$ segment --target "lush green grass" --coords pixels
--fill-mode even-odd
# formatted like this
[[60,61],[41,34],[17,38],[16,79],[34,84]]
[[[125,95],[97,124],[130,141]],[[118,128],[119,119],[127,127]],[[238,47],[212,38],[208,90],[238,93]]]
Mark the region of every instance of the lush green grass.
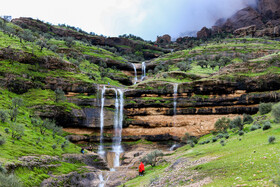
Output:
[[154,180],[158,178],[163,174],[165,173],[165,167],[166,169],[169,165],[167,164],[163,164],[165,165],[159,165],[154,167],[148,166],[145,167],[145,175],[143,176],[138,176],[132,180],[131,180],[126,183],[125,182],[125,186],[132,186],[130,187],[139,186],[149,186],[150,183]]
[[25,52],[31,53],[39,57],[42,56],[58,56],[53,52],[45,48],[41,51],[39,46],[34,43],[36,42],[27,42],[23,40],[22,39],[22,43],[20,43],[20,39],[17,37],[10,37],[6,34],[1,31],[0,32],[0,47],[3,48],[9,47],[10,48],[18,50],[21,50]]
[[40,185],[43,180],[48,178],[51,177],[47,174],[52,173],[52,175],[58,175],[67,174],[71,172],[78,171],[76,172],[81,173],[86,172],[86,169],[82,168],[80,168],[86,164],[79,163],[71,164],[73,163],[60,162],[56,162],[54,163],[49,163],[52,164],[57,165],[56,167],[52,167],[48,169],[42,168],[36,168],[36,167],[31,169],[26,167],[20,167],[15,170],[15,173],[20,179],[24,184],[26,186],[30,187],[38,185]]
[[[214,181],[206,186],[234,186],[238,185],[255,186],[273,186],[272,180],[276,177],[280,177],[277,172],[280,168],[279,158],[280,154],[279,152],[280,146],[280,124],[273,124],[271,129],[264,131],[261,129],[246,133],[242,136],[240,136],[236,133],[231,133],[229,139],[224,139],[225,143],[225,147],[220,144],[220,138],[217,142],[201,145],[196,145],[193,149],[188,145],[180,148],[176,150],[173,156],[179,155],[177,159],[184,157],[190,159],[191,162],[203,157],[214,158],[214,160],[189,168],[195,172],[199,172],[199,175],[209,177]],[[143,186],[156,176],[160,178],[162,176],[166,173],[162,173],[166,165],[162,165],[157,168],[146,168],[147,175],[143,177],[138,177],[126,183],[129,186]],[[212,140],[213,136],[214,135],[210,134],[201,138],[199,142],[207,140]],[[269,144],[268,139],[271,135],[276,137],[276,142],[272,144]],[[248,125],[244,128],[247,129],[252,125]],[[268,118],[272,117],[269,113]],[[267,120],[273,121],[271,118]]]

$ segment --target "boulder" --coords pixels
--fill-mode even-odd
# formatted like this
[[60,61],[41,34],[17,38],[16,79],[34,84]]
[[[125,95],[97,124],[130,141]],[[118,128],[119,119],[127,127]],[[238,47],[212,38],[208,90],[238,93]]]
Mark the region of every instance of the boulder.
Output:
[[161,44],[169,44],[171,41],[171,36],[167,34],[166,34],[162,36],[158,36],[157,39],[156,43]]
[[197,38],[200,39],[205,39],[211,37],[212,33],[211,29],[209,29],[205,27],[204,27],[198,32],[197,33]]
[[254,35],[256,31],[256,26],[254,25],[246,27],[245,27],[238,29],[234,31],[234,35],[238,36],[238,37],[253,36],[254,36]]

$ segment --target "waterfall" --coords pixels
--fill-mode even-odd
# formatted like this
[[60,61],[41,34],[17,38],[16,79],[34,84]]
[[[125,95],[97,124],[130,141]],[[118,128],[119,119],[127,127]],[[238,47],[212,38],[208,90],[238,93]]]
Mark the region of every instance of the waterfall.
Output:
[[100,144],[98,150],[98,154],[103,155],[103,157],[105,153],[103,145],[103,136],[104,120],[104,104],[105,98],[104,94],[105,95],[106,88],[104,85],[102,90],[101,97],[101,104],[100,119]]
[[178,84],[174,84],[173,91],[174,91],[173,98],[173,115],[176,116],[176,112],[177,102],[177,96],[178,88]]
[[173,144],[169,150],[171,151],[175,150],[173,149],[177,147],[177,144],[174,144],[174,146]]
[[143,81],[143,80],[146,76],[146,63],[144,62],[142,62],[142,72],[141,81]]
[[[121,144],[122,138],[122,134],[123,116],[123,106],[124,104],[123,93],[121,89],[117,89],[116,91],[115,89],[116,95],[115,103],[115,107],[114,126],[114,131],[115,133],[113,139],[113,151],[115,154],[114,163],[114,167],[118,167],[120,166],[119,162],[120,154],[123,152]],[[118,96],[119,94],[119,98]]]
[[137,72],[135,64],[131,63],[134,69],[135,76],[134,81],[134,86],[136,84],[138,79],[137,78]]
[[103,175],[101,174],[99,174],[99,177],[98,175],[100,182],[98,186],[99,187],[104,187],[105,184],[103,183],[105,182],[103,178]]

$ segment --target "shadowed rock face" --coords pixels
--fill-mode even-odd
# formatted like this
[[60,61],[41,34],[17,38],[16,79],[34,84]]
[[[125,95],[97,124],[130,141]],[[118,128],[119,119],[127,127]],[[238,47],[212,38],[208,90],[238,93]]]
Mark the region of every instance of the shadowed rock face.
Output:
[[257,8],[258,11],[264,19],[265,21],[272,20],[276,20],[280,18],[280,4],[279,0],[259,0]]
[[221,26],[225,31],[230,32],[240,28],[249,26],[254,25],[256,25],[257,29],[262,29],[260,28],[264,27],[264,23],[262,22],[262,18],[260,14],[254,9],[250,7],[248,7],[239,11],[231,17]]
[[[219,19],[215,24],[215,26],[210,29],[202,28],[202,30],[197,33],[197,38],[206,38],[222,32],[229,32],[231,33],[235,31],[235,35],[243,37],[244,36],[250,35],[259,37],[264,36],[278,36],[280,35],[278,26],[276,29],[275,27],[279,25],[280,21],[280,5],[279,0],[258,0],[257,7],[247,7],[237,12],[232,16],[226,20],[223,18]],[[257,31],[252,31],[252,27],[255,27]],[[268,21],[271,24],[267,25]]]

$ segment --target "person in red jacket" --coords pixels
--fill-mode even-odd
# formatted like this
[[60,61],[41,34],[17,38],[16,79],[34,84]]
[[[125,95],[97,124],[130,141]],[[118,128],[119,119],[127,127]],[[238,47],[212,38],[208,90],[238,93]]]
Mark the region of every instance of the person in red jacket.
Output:
[[145,172],[144,166],[145,165],[141,162],[139,166],[139,175],[142,176],[144,175],[144,170]]

